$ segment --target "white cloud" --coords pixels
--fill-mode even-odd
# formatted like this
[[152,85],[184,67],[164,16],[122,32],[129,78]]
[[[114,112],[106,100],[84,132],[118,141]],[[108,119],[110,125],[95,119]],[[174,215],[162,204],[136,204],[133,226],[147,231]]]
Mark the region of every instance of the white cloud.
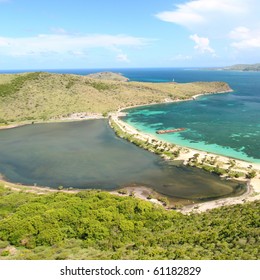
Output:
[[[156,15],[160,20],[177,24],[186,28],[193,32],[190,38],[196,43],[195,48],[202,53],[210,53],[216,58],[215,51],[210,45],[210,42],[214,42],[214,46],[216,46],[218,54],[225,56],[229,55],[231,57],[241,51],[243,51],[245,61],[247,57],[252,57],[252,51],[260,48],[260,0],[184,0],[182,4],[174,5],[173,9],[159,13]],[[256,60],[259,56],[256,52],[254,56]],[[199,34],[201,37],[195,34]]]
[[178,11],[168,11],[157,14],[157,17],[162,20],[168,22],[170,22],[186,26],[187,27],[195,23],[203,23],[205,20],[202,16],[196,13],[191,12],[193,11],[186,10],[186,11],[180,8]]
[[9,43],[7,39],[2,37],[0,37],[0,47],[7,46],[9,45]]
[[237,27],[231,31],[230,30],[229,37],[232,39],[237,40],[244,39],[248,38],[250,31],[251,30],[243,26],[238,26],[240,27]]
[[165,11],[157,14],[156,16],[163,21],[175,23],[186,27],[192,30],[200,25],[204,25],[211,21],[216,19],[220,20],[224,16],[231,16],[238,17],[248,12],[248,3],[256,0],[195,0],[191,1],[187,1],[186,3],[176,5],[174,10],[170,11]]
[[235,48],[240,50],[247,49],[251,49],[260,48],[260,29],[255,29],[251,30],[248,28],[243,26],[239,26],[232,30],[229,34],[229,36],[233,41],[231,44],[231,46]]
[[130,62],[130,61],[127,55],[122,53],[120,54],[118,54],[116,58],[117,58],[117,61],[124,62],[128,62],[126,63]]
[[241,49],[239,50],[246,49],[254,49],[259,48],[260,50],[260,35],[258,35],[258,37],[249,38],[244,40],[242,40],[238,42],[234,42],[230,45],[233,47],[237,49]]
[[214,55],[215,55],[215,51],[214,49],[210,47],[210,43],[208,38],[202,37],[200,37],[196,34],[190,36],[190,39],[194,41],[196,45],[193,47],[202,53],[210,53]]
[[0,53],[7,55],[16,56],[41,55],[50,53],[51,54],[56,54],[77,53],[84,54],[87,49],[96,48],[100,48],[112,50],[116,50],[123,47],[140,47],[145,45],[150,41],[146,39],[124,35],[111,35],[101,34],[80,36],[78,35],[54,34],[42,34],[34,37],[14,38],[10,38],[0,37]]

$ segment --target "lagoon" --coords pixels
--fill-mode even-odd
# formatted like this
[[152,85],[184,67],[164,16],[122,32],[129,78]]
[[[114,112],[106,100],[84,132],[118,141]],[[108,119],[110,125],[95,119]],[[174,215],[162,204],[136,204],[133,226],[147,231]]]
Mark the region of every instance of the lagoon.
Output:
[[217,176],[198,169],[170,163],[153,154],[139,148],[128,142],[117,137],[114,132],[109,126],[106,120],[88,120],[89,121],[40,124],[34,124],[0,131],[0,172],[5,179],[12,182],[28,185],[47,186],[55,188],[60,186],[84,189],[96,189],[111,190],[129,186],[144,186],[149,187],[160,193],[172,198],[197,201],[202,200],[209,200],[221,197],[240,194],[246,189],[237,182],[222,180]]

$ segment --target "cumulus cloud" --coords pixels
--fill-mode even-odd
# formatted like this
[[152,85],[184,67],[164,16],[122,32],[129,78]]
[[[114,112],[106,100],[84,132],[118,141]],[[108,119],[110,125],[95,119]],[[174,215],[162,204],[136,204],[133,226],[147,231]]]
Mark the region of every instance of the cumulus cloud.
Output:
[[102,34],[79,36],[80,35],[57,34],[42,34],[34,37],[12,38],[0,37],[0,53],[7,55],[13,56],[17,56],[40,55],[49,53],[51,54],[55,53],[58,54],[73,53],[84,54],[88,49],[95,48],[103,48],[113,50],[125,47],[141,47],[147,44],[149,40],[142,38],[124,35],[110,35]]
[[191,41],[192,39],[195,43],[195,47],[193,47],[202,53],[210,53],[214,55],[215,55],[215,51],[214,49],[210,47],[210,42],[208,38],[204,37],[200,37],[196,34],[192,35],[190,37]]

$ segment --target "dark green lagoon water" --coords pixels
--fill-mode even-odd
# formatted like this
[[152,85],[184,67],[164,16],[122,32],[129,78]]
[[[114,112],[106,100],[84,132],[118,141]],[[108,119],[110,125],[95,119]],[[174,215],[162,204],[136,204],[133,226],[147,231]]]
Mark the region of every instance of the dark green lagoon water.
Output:
[[157,156],[116,137],[105,120],[91,120],[79,122],[43,124],[31,125],[0,131],[0,172],[8,181],[30,185],[57,187],[61,185],[65,187],[103,189],[111,190],[124,186],[138,185],[151,187],[158,192],[171,197],[190,199],[209,199],[238,194],[243,191],[237,182],[225,181],[216,176],[194,168],[171,165]]

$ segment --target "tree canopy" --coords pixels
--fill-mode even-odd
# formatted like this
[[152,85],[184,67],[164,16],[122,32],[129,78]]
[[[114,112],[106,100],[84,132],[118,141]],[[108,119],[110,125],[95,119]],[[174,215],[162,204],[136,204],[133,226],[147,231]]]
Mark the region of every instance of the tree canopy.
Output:
[[199,214],[184,215],[175,211],[167,211],[160,206],[131,197],[116,196],[105,192],[91,191],[85,191],[74,194],[61,192],[39,195],[23,192],[16,192],[0,187],[0,259],[7,259],[256,259],[260,256],[260,202],[247,203],[239,205],[224,207]]

